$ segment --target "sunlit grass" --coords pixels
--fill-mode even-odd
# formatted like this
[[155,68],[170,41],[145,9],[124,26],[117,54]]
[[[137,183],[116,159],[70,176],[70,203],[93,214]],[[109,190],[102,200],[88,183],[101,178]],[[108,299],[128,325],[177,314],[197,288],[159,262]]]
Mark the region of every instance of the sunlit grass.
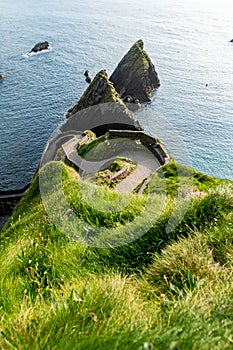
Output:
[[[64,198],[74,215],[95,229],[104,227],[110,234],[127,233],[127,226],[133,223],[140,214],[144,214],[148,200],[152,195],[151,205],[163,199],[155,182],[156,176],[167,185],[166,201],[158,217],[155,208],[153,223],[148,231],[137,239],[127,244],[109,249],[83,245],[68,232],[60,230],[45,210],[39,189],[39,177],[35,178],[30,188],[14,213],[0,237],[0,349],[123,349],[172,349],[231,349],[233,344],[232,324],[233,286],[232,264],[233,260],[233,210],[232,183],[211,178],[186,168],[175,169],[178,165],[165,168],[166,173],[163,181],[158,172],[155,176],[150,196],[132,194],[128,195],[116,194],[106,188],[99,189],[81,181],[73,169],[62,165],[62,186]],[[184,179],[194,173],[193,185],[203,194],[188,198],[176,198],[176,203],[188,200],[189,204],[186,214],[177,227],[170,233],[165,232],[173,207],[178,187],[186,183]],[[59,182],[51,183],[52,176],[44,186],[54,190],[49,192],[51,203],[55,204],[60,195]],[[70,230],[68,213],[60,218],[63,229]],[[57,165],[51,162],[48,174],[52,174]],[[80,226],[74,227],[77,235],[82,235]],[[97,205],[90,202],[94,198],[98,198]],[[181,178],[177,184],[177,172]]]

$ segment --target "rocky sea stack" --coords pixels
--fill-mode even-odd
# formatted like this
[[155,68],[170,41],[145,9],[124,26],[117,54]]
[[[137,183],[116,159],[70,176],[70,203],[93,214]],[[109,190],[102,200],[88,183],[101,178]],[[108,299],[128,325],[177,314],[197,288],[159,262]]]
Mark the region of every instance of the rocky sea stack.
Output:
[[123,99],[128,98],[132,98],[135,102],[135,100],[139,100],[139,102],[147,102],[151,100],[151,95],[152,91],[160,86],[160,81],[158,75],[152,62],[146,51],[143,48],[144,45],[142,40],[138,40],[131,48],[126,55],[122,59],[113,73],[110,78],[110,81],[114,83],[115,88],[121,97]]
[[118,106],[122,109],[128,110],[127,109],[116,90],[112,82],[109,81],[108,76],[106,70],[101,70],[95,77],[91,83],[77,103],[72,107],[68,111],[66,115],[69,117],[74,114],[82,110],[87,108],[98,104],[109,103],[113,102],[118,104]]
[[87,82],[90,84],[76,104],[67,111],[66,115],[69,120],[61,127],[61,131],[94,129],[97,134],[103,132],[105,125],[111,125],[118,130],[124,123],[131,130],[142,130],[139,122],[134,119],[131,111],[134,111],[140,107],[140,102],[146,102],[150,101],[152,91],[160,86],[158,75],[148,55],[144,49],[142,40],[138,40],[131,48],[118,65],[110,79],[105,69],[100,71],[92,81],[89,76],[89,72],[85,71],[84,75],[89,80]]
[[44,41],[44,42],[37,43],[32,49],[30,52],[33,53],[33,52],[35,53],[40,52],[40,51],[49,49],[49,43],[48,41]]
[[60,128],[62,132],[73,130],[85,130],[89,129],[94,131],[98,135],[102,134],[108,131],[107,126],[112,125],[112,128],[117,129],[122,128],[122,125],[127,125],[127,129],[134,130],[140,130],[142,129],[139,123],[134,119],[132,114],[124,103],[115,89],[113,83],[109,81],[106,70],[101,70],[95,77],[77,103],[73,107],[69,109],[66,115],[68,119]]

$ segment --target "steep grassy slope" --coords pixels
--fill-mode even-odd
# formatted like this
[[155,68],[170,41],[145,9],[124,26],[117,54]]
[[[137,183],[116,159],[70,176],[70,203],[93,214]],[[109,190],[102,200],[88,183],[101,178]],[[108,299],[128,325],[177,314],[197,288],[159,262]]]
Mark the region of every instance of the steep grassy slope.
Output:
[[[0,349],[185,349],[231,349],[233,341],[232,322],[233,306],[233,277],[232,273],[233,251],[233,212],[232,183],[211,178],[174,162],[159,169],[148,189],[149,195],[122,195],[111,192],[106,188],[93,188],[87,183],[83,183],[73,169],[59,163],[52,162],[46,165],[41,175],[36,177],[7,226],[1,233],[0,240],[1,259],[0,266]],[[104,239],[109,245],[124,233],[132,235],[126,228],[139,217],[147,217],[147,209],[152,219],[150,228],[136,240],[124,245],[111,248],[95,248]],[[70,212],[62,213],[59,204],[59,184],[52,181],[52,173],[57,167],[61,167],[63,188],[67,203],[80,220],[93,228],[92,235],[84,230],[85,225],[74,226]],[[48,179],[49,203],[54,203],[54,210],[50,212],[58,219],[56,226],[44,208],[39,189],[39,181],[44,171],[51,175]],[[165,230],[175,206],[186,207],[186,213],[177,227],[170,231]],[[106,228],[104,235],[95,237],[95,229]],[[118,211],[111,209],[114,203],[120,203],[122,209]],[[98,200],[98,208],[91,203],[93,196]],[[82,240],[93,245],[81,244]],[[162,202],[162,209],[157,205]]]

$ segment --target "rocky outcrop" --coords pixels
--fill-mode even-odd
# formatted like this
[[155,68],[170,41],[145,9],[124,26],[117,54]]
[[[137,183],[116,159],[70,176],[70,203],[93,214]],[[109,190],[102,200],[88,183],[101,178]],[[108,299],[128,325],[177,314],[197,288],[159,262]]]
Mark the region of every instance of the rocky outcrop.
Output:
[[49,49],[49,43],[48,41],[44,41],[44,42],[37,43],[32,49],[30,52],[33,53],[33,52],[35,53],[40,52],[40,51]]
[[0,80],[4,79],[3,78],[3,75],[0,74]]
[[123,101],[126,105],[131,111],[135,111],[139,109],[141,106],[140,101],[139,103],[139,99],[135,99],[130,96],[125,96],[127,97],[124,97]]
[[86,76],[85,80],[89,85],[91,83],[91,79],[89,75],[89,71],[87,69],[84,73],[85,78]]
[[92,106],[99,104],[115,102],[122,109],[126,109],[128,114],[129,112],[119,95],[115,89],[113,84],[109,81],[108,76],[106,70],[101,70],[95,77],[91,83],[77,103],[73,107],[69,109],[66,115],[69,117],[77,112]]
[[94,131],[98,136],[108,131],[110,127],[117,130],[127,128],[130,130],[142,130],[141,125],[134,119],[130,110],[134,111],[140,108],[140,102],[150,101],[152,91],[160,86],[160,82],[157,73],[148,55],[144,49],[142,40],[138,40],[131,48],[121,61],[109,80],[106,70],[101,70],[92,81],[89,75],[89,71],[86,70],[84,74],[86,81],[90,84],[82,96],[76,104],[67,111],[66,115],[68,119],[66,123],[61,126],[61,132],[67,132],[70,130],[76,130],[83,131],[88,129]]
[[230,42],[233,43],[233,39],[231,39]]
[[152,91],[160,86],[160,81],[158,75],[152,62],[147,53],[143,48],[143,40],[138,40],[131,48],[126,55],[122,59],[113,73],[110,78],[110,80],[114,85],[116,90],[119,94],[121,98],[130,97],[133,101],[146,102],[151,101],[151,95]]
[[78,130],[82,131],[89,130],[93,130],[98,136],[108,131],[110,124],[112,129],[116,128],[121,130],[125,124],[131,130],[140,130],[142,129],[139,123],[133,118],[132,114],[121,99],[114,86],[109,80],[106,70],[101,70],[95,77],[86,90],[78,102],[73,107],[68,110],[67,114],[68,120],[60,128],[62,132],[73,130]]

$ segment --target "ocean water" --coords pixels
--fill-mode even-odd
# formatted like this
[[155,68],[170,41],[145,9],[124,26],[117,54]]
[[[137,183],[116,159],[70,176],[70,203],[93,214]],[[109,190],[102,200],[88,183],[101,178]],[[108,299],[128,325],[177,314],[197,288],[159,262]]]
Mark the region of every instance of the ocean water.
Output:
[[[5,77],[0,83],[0,190],[21,188],[30,181],[37,167],[44,148],[49,138],[54,135],[65,118],[64,113],[81,95],[87,86],[83,74],[87,68],[92,78],[101,68],[106,68],[110,75],[122,57],[136,40],[143,39],[145,47],[153,61],[161,81],[161,87],[154,93],[152,102],[137,113],[137,117],[150,134],[161,139],[175,158],[205,173],[219,177],[233,179],[233,164],[232,160],[233,146],[233,44],[228,43],[233,37],[233,14],[230,1],[153,0],[146,0],[142,3],[138,0],[78,0],[42,0],[38,1],[20,0],[0,1],[0,73]],[[30,56],[26,55],[37,42],[48,40],[52,46],[49,51]]]

